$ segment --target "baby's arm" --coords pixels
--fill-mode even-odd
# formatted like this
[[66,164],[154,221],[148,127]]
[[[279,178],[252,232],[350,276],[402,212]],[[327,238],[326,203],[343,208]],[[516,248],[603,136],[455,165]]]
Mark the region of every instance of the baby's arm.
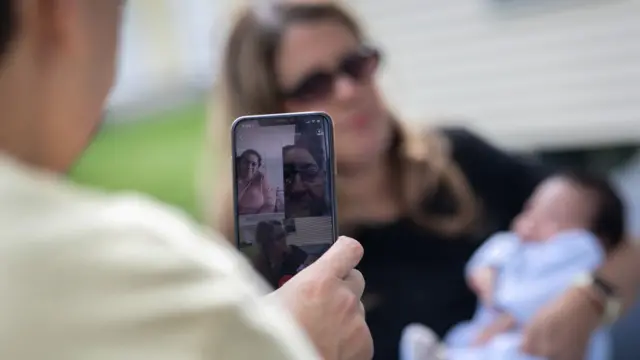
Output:
[[491,305],[492,301],[493,288],[498,271],[515,250],[517,245],[517,238],[511,233],[502,232],[494,235],[487,240],[474,254],[466,266],[466,277],[470,288],[475,292],[485,305]]
[[467,264],[466,269],[466,276],[470,275],[479,269],[492,268],[499,269],[517,248],[518,240],[514,233],[506,232],[501,232],[492,236],[488,239],[485,242],[473,255]]
[[485,344],[492,339],[497,335],[513,330],[517,327],[517,319],[510,314],[506,313],[502,313],[496,317],[496,319],[483,329],[478,336],[475,341],[475,345],[480,346]]

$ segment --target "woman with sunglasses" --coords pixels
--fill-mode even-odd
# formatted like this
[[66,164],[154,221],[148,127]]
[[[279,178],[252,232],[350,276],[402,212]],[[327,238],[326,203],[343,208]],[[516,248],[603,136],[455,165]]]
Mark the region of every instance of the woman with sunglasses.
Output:
[[[278,4],[245,9],[232,28],[225,50],[221,85],[223,98],[219,105],[226,113],[213,121],[227,128],[232,120],[242,115],[304,111],[326,111],[334,119],[338,175],[337,182],[340,231],[357,236],[365,248],[365,256],[359,267],[368,282],[364,300],[367,308],[367,320],[374,338],[376,359],[398,358],[398,344],[403,328],[414,321],[426,324],[441,336],[456,323],[471,318],[477,301],[463,279],[464,265],[472,253],[490,233],[508,228],[537,184],[548,175],[546,168],[510,157],[464,129],[421,131],[407,129],[384,102],[377,87],[375,75],[382,59],[380,53],[365,36],[356,20],[332,1],[287,1]],[[226,199],[215,218],[216,225],[230,236],[233,232],[230,182],[224,190]],[[227,139],[216,139],[215,143],[223,143]]]
[[238,210],[241,215],[265,213],[273,213],[275,210],[275,201],[273,191],[269,185],[264,174],[260,170],[262,163],[262,157],[256,150],[248,149],[243,152],[236,160],[238,179]]

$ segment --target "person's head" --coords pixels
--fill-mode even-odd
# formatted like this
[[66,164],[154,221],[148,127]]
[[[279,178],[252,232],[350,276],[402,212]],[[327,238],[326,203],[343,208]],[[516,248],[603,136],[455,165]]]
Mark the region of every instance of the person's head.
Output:
[[592,232],[601,239],[605,248],[610,250],[622,241],[625,229],[624,218],[624,207],[623,203],[609,182],[604,178],[590,174],[574,172],[568,172],[551,177],[540,184],[528,202],[524,210],[514,221],[514,230],[525,240],[545,240],[560,232],[575,229],[586,229]]
[[262,157],[257,151],[252,149],[248,149],[243,152],[237,159],[237,165],[238,177],[241,179],[249,179],[253,177],[257,172],[262,165]]
[[0,107],[3,111],[0,126],[0,150],[11,154],[26,163],[60,172],[66,171],[88,144],[102,117],[103,107],[114,80],[117,43],[123,0],[88,1],[84,0],[0,0]]
[[323,216],[326,209],[325,190],[326,185],[324,164],[325,162],[320,151],[314,151],[302,144],[297,144],[283,147],[283,164],[285,204],[285,211],[296,216]]
[[[210,142],[217,152],[229,151],[227,129],[234,118],[249,114],[262,114],[304,111],[325,111],[333,118],[335,127],[334,146],[338,171],[337,182],[343,184],[336,188],[338,199],[349,196],[345,180],[362,179],[382,168],[390,176],[388,189],[403,214],[430,229],[451,234],[474,230],[479,218],[477,201],[464,175],[452,160],[446,139],[434,131],[408,131],[386,105],[379,92],[375,77],[380,61],[380,54],[367,39],[360,25],[348,12],[331,0],[296,1],[278,0],[243,9],[233,26],[225,48],[219,88],[220,102],[215,108],[223,113],[211,118],[212,136],[225,135]],[[233,227],[229,211],[232,201],[231,183],[218,189],[224,198],[217,198],[207,204],[212,205],[214,226],[231,235]],[[440,192],[440,188],[451,194],[451,203],[456,205],[456,210],[446,214],[425,214],[423,199]],[[339,213],[342,218],[359,218],[363,214],[352,214],[342,209],[358,207],[343,206]],[[203,181],[203,191],[211,191],[208,182]],[[208,180],[212,180],[213,172],[207,172]],[[348,181],[351,186],[358,181]]]
[[275,261],[282,258],[283,255],[287,252],[288,248],[286,240],[286,233],[281,222],[274,220],[272,221],[263,221],[258,224],[256,230],[256,241],[264,255],[272,261]]
[[350,14],[331,1],[297,2],[293,1],[257,6],[246,10],[234,26],[226,47],[222,85],[229,113],[224,121],[231,121],[240,115],[305,111],[326,111],[334,119],[337,136],[335,146],[339,161],[346,163],[356,163],[369,161],[387,149],[391,135],[391,123],[389,114],[379,95],[374,76],[380,60],[378,51],[368,45],[360,26]]

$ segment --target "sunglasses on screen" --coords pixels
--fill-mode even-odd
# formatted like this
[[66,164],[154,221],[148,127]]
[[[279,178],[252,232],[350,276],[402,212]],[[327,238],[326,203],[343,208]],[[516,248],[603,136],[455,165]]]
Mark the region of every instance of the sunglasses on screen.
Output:
[[320,169],[316,165],[306,164],[301,165],[285,164],[283,170],[284,176],[284,180],[285,184],[290,185],[294,183],[296,175],[299,175],[301,180],[304,182],[312,182],[317,178],[320,173]]

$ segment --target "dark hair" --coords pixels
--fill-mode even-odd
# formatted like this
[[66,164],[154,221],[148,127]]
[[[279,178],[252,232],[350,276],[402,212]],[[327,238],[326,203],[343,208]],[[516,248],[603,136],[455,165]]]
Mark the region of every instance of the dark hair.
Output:
[[283,156],[288,151],[295,149],[303,149],[307,151],[311,156],[314,160],[319,169],[325,170],[325,158],[323,150],[320,146],[306,145],[309,143],[304,141],[299,141],[295,143],[297,144],[283,146],[282,150]]
[[279,240],[287,236],[283,226],[281,222],[276,220],[272,220],[268,221],[262,221],[257,224],[256,231],[256,241],[259,245],[264,246],[272,244],[278,240]]
[[236,164],[239,165],[240,160],[250,155],[253,155],[257,157],[258,159],[258,166],[262,166],[262,157],[256,150],[252,149],[247,149],[239,156],[236,159]]
[[597,205],[592,225],[590,230],[600,238],[607,250],[611,250],[618,246],[624,240],[625,232],[625,207],[621,199],[609,181],[603,176],[587,172],[577,171],[570,171],[559,174],[560,177],[567,179],[594,195]]
[[13,0],[0,0],[0,59],[4,56],[8,46],[10,42],[14,35],[15,19],[13,15],[14,10],[13,5]]

